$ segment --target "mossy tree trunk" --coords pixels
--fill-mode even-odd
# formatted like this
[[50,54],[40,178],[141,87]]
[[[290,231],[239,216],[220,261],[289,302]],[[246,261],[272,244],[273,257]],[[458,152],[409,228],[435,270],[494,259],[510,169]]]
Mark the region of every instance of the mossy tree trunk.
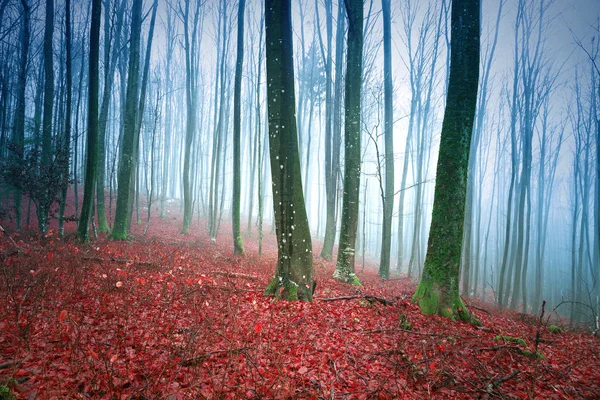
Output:
[[89,225],[90,221],[93,216],[94,197],[97,174],[98,158],[98,140],[99,102],[98,98],[99,90],[99,48],[101,17],[101,0],[92,0],[92,14],[90,32],[89,67],[88,125],[87,138],[87,158],[85,171],[84,194],[80,218],[78,224],[78,236],[81,241],[86,242],[89,240]]
[[120,240],[126,239],[128,234],[128,223],[131,179],[132,171],[134,165],[133,161],[137,108],[137,102],[139,81],[140,47],[140,42],[142,18],[142,0],[134,0],[132,7],[132,14],[128,70],[123,134],[121,151],[119,157],[119,164],[117,177],[118,185],[114,225],[112,233],[113,239]]
[[342,212],[341,227],[336,268],[333,277],[343,282],[361,285],[354,272],[355,260],[355,246],[358,221],[360,178],[361,168],[361,142],[360,138],[361,124],[361,102],[363,35],[363,0],[345,0],[346,9],[348,17],[348,36],[347,65],[345,95],[345,145],[344,186],[342,202]]
[[278,258],[275,275],[265,290],[264,295],[274,295],[278,298],[293,300],[312,301],[313,268],[312,261],[312,246],[303,194],[295,112],[294,71],[293,61],[292,16],[290,0],[265,0],[266,58],[270,161],[272,178],[273,200],[278,251]]
[[234,254],[244,254],[244,247],[241,234],[240,221],[241,185],[241,171],[240,167],[241,159],[240,149],[241,129],[241,84],[243,63],[244,47],[244,22],[245,0],[239,0],[238,15],[237,50],[234,89],[234,96],[233,159],[233,189],[232,212],[232,222],[234,249]]
[[426,258],[420,282],[412,300],[418,303],[422,312],[428,315],[442,315],[453,319],[472,320],[459,295],[459,283],[469,153],[477,96],[479,69],[480,0],[453,0],[451,23],[452,29],[451,64],[445,111],[442,130],[438,162],[432,219]]
[[379,275],[382,279],[389,279],[391,243],[391,224],[393,216],[394,182],[393,127],[393,91],[391,57],[391,13],[390,0],[382,0],[383,21],[384,67],[384,131],[385,153],[385,194],[383,200],[382,241],[380,258]]

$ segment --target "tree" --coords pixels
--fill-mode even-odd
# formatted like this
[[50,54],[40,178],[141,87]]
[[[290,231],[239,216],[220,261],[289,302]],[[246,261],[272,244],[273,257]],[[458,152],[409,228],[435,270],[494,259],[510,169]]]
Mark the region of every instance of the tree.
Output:
[[356,235],[358,220],[361,160],[360,132],[361,126],[361,94],[363,50],[363,0],[345,0],[346,9],[348,18],[347,61],[346,83],[345,90],[345,143],[344,186],[342,202],[342,212],[341,227],[336,268],[333,277],[343,282],[360,285],[359,281],[354,272]]
[[78,235],[81,241],[86,242],[89,240],[88,229],[91,218],[93,218],[93,205],[94,193],[97,175],[98,157],[98,124],[99,118],[98,114],[99,102],[99,44],[101,17],[101,0],[93,0],[92,5],[92,15],[90,33],[89,66],[88,126],[87,135],[87,157],[85,173],[84,190],[84,195],[81,213],[78,225]]
[[394,183],[394,165],[393,142],[393,89],[391,63],[391,17],[390,0],[382,0],[383,21],[384,29],[383,35],[384,53],[384,132],[385,154],[385,195],[383,199],[383,213],[382,242],[380,258],[379,275],[384,279],[389,279],[391,242],[391,224],[393,213]]
[[184,27],[184,39],[186,78],[186,127],[183,178],[184,209],[182,233],[188,235],[192,217],[192,194],[190,182],[190,173],[191,149],[196,127],[197,93],[197,80],[198,62],[197,53],[199,46],[197,33],[199,25],[199,19],[201,2],[196,0],[193,18],[190,31],[190,1],[185,1],[184,9],[179,8]]
[[473,320],[462,301],[459,294],[460,265],[469,153],[476,105],[479,73],[480,19],[480,0],[454,0],[452,4],[451,19],[451,30],[452,36],[450,73],[438,160],[432,219],[427,253],[421,279],[413,298],[413,302],[418,302],[422,312],[428,315],[441,315],[453,319],[457,317],[466,321]]
[[[105,0],[105,16],[104,33],[105,37],[104,54],[104,90],[101,105],[99,119],[98,144],[98,162],[96,190],[96,202],[98,225],[98,231],[102,233],[109,232],[105,208],[105,192],[106,134],[110,101],[112,94],[114,78],[118,58],[121,53],[121,34],[125,12],[126,0],[122,0],[117,9],[115,8],[116,20],[112,28],[108,22],[110,18],[110,0]],[[114,31],[113,37],[114,41],[111,47],[111,31]],[[115,2],[115,7],[120,3]]]
[[[470,275],[472,260],[474,258],[475,277],[478,275],[479,266],[478,257],[472,257],[471,250],[473,239],[476,235],[478,243],[482,234],[477,228],[481,219],[481,208],[473,206],[476,196],[480,202],[482,195],[474,196],[477,189],[481,190],[481,186],[476,189],[475,182],[476,175],[483,176],[482,172],[478,170],[477,165],[479,144],[483,133],[483,126],[487,103],[489,99],[488,90],[491,68],[498,40],[500,23],[503,6],[506,0],[501,0],[499,3],[492,42],[482,56],[482,67],[478,101],[470,151],[466,202],[465,209],[465,219],[462,265],[463,276],[462,291],[465,295],[470,295],[470,287],[474,288],[474,293],[477,293],[477,279],[471,282]],[[475,246],[474,250],[478,255],[480,252],[479,246]],[[476,219],[479,223],[474,223]],[[475,234],[471,233],[475,230]]]
[[234,169],[233,174],[233,193],[232,216],[232,222],[234,249],[234,254],[244,254],[244,248],[240,226],[241,181],[241,174],[240,165],[241,161],[240,148],[241,124],[241,85],[244,50],[244,20],[245,0],[239,0],[238,17],[237,58],[236,63],[234,89],[234,106],[233,149],[233,164]]
[[278,250],[278,258],[275,274],[263,294],[290,300],[312,301],[313,270],[312,257],[312,245],[304,201],[295,114],[295,102],[291,4],[290,0],[265,0],[265,10],[267,89],[269,132],[269,142],[273,195],[273,202]]
[[64,133],[62,147],[59,154],[61,158],[61,170],[63,186],[60,195],[60,199],[58,221],[58,230],[61,237],[64,233],[64,214],[66,205],[69,173],[69,164],[72,118],[72,40],[71,19],[71,0],[66,0],[65,9],[65,38],[66,56],[65,60],[66,66],[66,101],[65,120]]
[[130,195],[131,174],[133,165],[134,145],[136,121],[140,55],[140,42],[142,19],[142,0],[133,0],[128,69],[123,134],[121,151],[119,155],[117,203],[115,213],[115,218],[112,237],[117,240],[123,240],[127,238],[128,232],[129,203]]
[[[25,130],[26,87],[27,83],[27,69],[30,40],[30,29],[31,8],[26,0],[21,1],[23,9],[23,23],[21,35],[20,63],[18,77],[17,100],[13,126],[12,141],[14,147],[13,154],[13,167],[20,169],[23,165]],[[16,223],[17,230],[21,230],[21,214],[22,190],[15,186],[14,193],[14,199]]]
[[[54,92],[53,42],[54,20],[54,0],[46,0],[46,10],[43,51],[44,59],[44,90],[43,111],[42,134],[42,145],[40,165],[40,182],[47,180],[52,174],[52,127]],[[42,189],[37,203],[38,229],[44,234],[47,229],[49,208],[54,198],[52,194],[53,187],[49,186]]]

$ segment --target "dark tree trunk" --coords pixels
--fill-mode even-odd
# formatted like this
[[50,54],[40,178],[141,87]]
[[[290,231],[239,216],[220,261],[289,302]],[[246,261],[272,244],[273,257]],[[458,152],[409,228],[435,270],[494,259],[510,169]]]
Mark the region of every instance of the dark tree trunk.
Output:
[[142,0],[134,0],[132,8],[131,34],[130,38],[129,61],[128,69],[124,119],[123,135],[121,149],[119,157],[117,202],[112,237],[117,240],[123,240],[127,238],[128,232],[128,225],[130,194],[131,176],[134,169],[134,165],[133,158],[134,154],[135,136],[139,74],[141,28]]
[[101,15],[101,0],[92,0],[92,15],[90,33],[89,68],[88,103],[87,150],[87,158],[85,171],[84,194],[81,213],[78,225],[78,236],[81,241],[86,242],[89,240],[88,230],[90,221],[93,217],[94,193],[97,175],[98,155],[98,123],[99,117],[98,113],[99,99],[99,50]]
[[66,12],[65,21],[66,71],[66,103],[64,135],[63,139],[62,148],[59,154],[60,158],[60,165],[63,176],[61,182],[63,186],[60,196],[58,223],[58,230],[61,237],[64,233],[64,217],[67,195],[69,175],[70,146],[71,138],[72,112],[72,52],[71,13],[71,0],[66,0],[65,8]]
[[[25,117],[26,97],[27,71],[28,57],[30,41],[30,26],[31,10],[27,0],[22,0],[21,2],[23,9],[23,24],[21,34],[21,45],[19,73],[18,75],[16,107],[14,118],[12,140],[14,148],[13,155],[13,162],[16,168],[22,168],[24,160]],[[15,188],[14,193],[14,200],[16,223],[17,230],[21,230],[22,226],[22,192],[19,188]]]
[[[52,125],[54,94],[53,48],[54,14],[54,0],[46,0],[46,10],[43,51],[44,57],[44,90],[43,111],[42,134],[42,146],[40,166],[40,182],[48,182],[52,172]],[[45,233],[48,228],[48,215],[50,207],[54,197],[53,192],[54,188],[47,185],[41,188],[37,206],[38,228],[40,232]]]
[[267,92],[269,123],[269,138],[274,211],[278,249],[278,259],[275,273],[264,294],[290,300],[312,301],[313,270],[312,259],[312,246],[302,189],[302,182],[295,113],[294,72],[293,62],[292,17],[290,0],[265,0],[266,55],[267,69]]

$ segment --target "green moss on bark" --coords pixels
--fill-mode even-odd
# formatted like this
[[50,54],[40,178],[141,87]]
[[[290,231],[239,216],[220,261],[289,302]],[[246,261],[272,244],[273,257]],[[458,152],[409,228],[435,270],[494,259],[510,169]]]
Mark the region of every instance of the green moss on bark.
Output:
[[504,342],[508,342],[515,343],[519,344],[523,346],[527,346],[527,344],[525,340],[520,338],[507,336],[499,335],[495,337],[494,340],[497,341],[503,340]]
[[427,279],[422,278],[412,299],[413,303],[417,303],[424,314],[429,315],[439,315],[454,320],[459,320],[479,326],[481,322],[471,315],[466,308],[459,295],[458,288],[451,287],[458,284],[451,280],[450,285],[450,290],[439,284],[439,280]]
[[290,280],[280,280],[276,277],[273,277],[263,292],[263,296],[273,296],[275,300],[280,300],[295,301],[299,300],[306,301],[312,301],[312,289],[303,287]]
[[350,284],[356,286],[362,286],[362,285],[359,279],[355,273],[347,271],[342,269],[336,268],[332,276],[335,279],[341,282]]

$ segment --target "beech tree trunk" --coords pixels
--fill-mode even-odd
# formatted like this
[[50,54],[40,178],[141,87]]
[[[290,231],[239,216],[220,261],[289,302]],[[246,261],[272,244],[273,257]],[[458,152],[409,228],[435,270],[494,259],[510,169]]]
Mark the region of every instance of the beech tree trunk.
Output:
[[430,315],[440,315],[454,319],[459,318],[466,321],[473,320],[459,296],[460,265],[469,155],[476,105],[479,74],[480,12],[480,0],[453,0],[452,5],[451,27],[452,31],[451,60],[450,75],[443,123],[438,161],[432,220],[427,253],[421,280],[413,297],[413,301],[418,303],[423,313]]
[[139,80],[140,48],[141,27],[142,21],[142,0],[133,0],[128,70],[123,133],[122,144],[119,157],[117,202],[115,213],[115,219],[112,236],[116,240],[123,240],[127,238],[128,234],[128,227],[131,177],[134,164],[133,159],[137,109],[137,103]]
[[[43,52],[44,58],[44,90],[43,111],[42,134],[42,145],[40,167],[40,182],[48,181],[52,173],[52,158],[53,153],[52,144],[52,125],[54,94],[53,46],[54,16],[54,0],[46,0],[46,9]],[[51,204],[54,198],[53,193],[53,188],[47,185],[41,189],[37,203],[38,228],[40,232],[45,233],[48,228],[48,215]]]
[[97,175],[98,155],[98,127],[99,117],[98,113],[99,103],[99,50],[101,15],[101,0],[92,0],[92,14],[90,32],[88,101],[87,152],[84,187],[84,195],[81,213],[78,223],[78,236],[81,241],[86,242],[89,240],[88,230],[90,221],[93,217],[94,197],[94,193]]
[[[23,23],[21,35],[20,63],[18,77],[16,107],[14,118],[12,140],[14,148],[13,155],[13,162],[15,167],[23,166],[25,131],[25,115],[28,55],[30,43],[30,30],[31,8],[26,0],[21,0],[23,11]],[[22,226],[22,191],[17,187],[13,191],[15,212],[16,226],[17,230],[21,230]]]
[[360,281],[355,274],[355,250],[358,219],[361,164],[361,94],[363,50],[363,0],[345,0],[348,22],[348,41],[346,82],[345,95],[345,143],[344,188],[343,192],[341,228],[336,267],[333,277],[343,282],[360,285]]
[[390,0],[382,0],[383,21],[384,67],[384,132],[385,154],[385,194],[383,200],[382,237],[379,271],[379,276],[383,279],[389,279],[391,242],[391,225],[393,214],[394,184],[394,163],[393,140],[393,91],[391,57],[391,13]]
[[241,159],[240,148],[241,126],[241,85],[244,51],[244,22],[245,0],[239,0],[238,17],[237,48],[237,55],[234,87],[233,144],[233,189],[232,212],[232,224],[234,248],[234,254],[244,254],[244,247],[241,234],[240,219],[241,187],[241,171],[240,167]]
[[265,295],[274,295],[278,298],[290,300],[312,301],[313,274],[312,245],[302,189],[302,181],[295,112],[294,68],[293,63],[292,16],[290,0],[265,0],[265,15],[268,113],[269,125],[269,143],[275,222],[278,247],[278,260],[274,276],[264,292]]

